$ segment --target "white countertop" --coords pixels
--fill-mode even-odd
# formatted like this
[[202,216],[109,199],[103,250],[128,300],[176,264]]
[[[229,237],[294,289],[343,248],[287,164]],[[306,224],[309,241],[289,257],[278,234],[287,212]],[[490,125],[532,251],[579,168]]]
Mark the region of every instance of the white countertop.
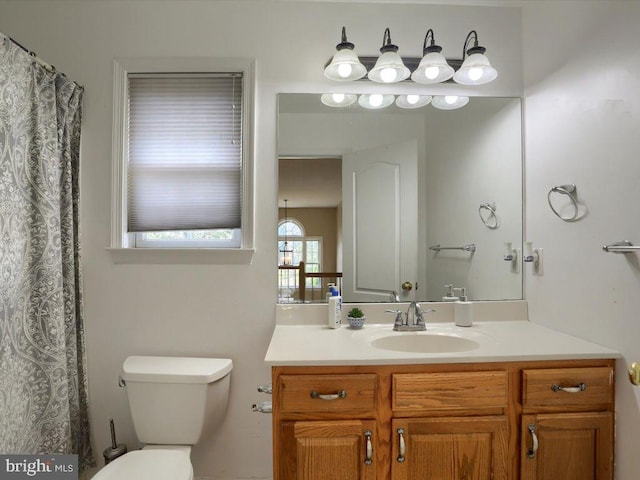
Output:
[[[426,332],[394,332],[391,324],[366,324],[361,330],[353,330],[346,326],[336,329],[331,329],[324,325],[276,325],[264,362],[272,366],[282,365],[299,366],[330,365],[370,365],[525,361],[575,359],[607,359],[621,357],[617,351],[526,321],[484,321],[474,323],[472,327],[457,327],[451,323],[428,323]],[[467,351],[440,353],[419,353],[387,350],[375,347],[370,344],[380,337],[401,335],[445,335],[466,338],[477,343],[477,347]]]

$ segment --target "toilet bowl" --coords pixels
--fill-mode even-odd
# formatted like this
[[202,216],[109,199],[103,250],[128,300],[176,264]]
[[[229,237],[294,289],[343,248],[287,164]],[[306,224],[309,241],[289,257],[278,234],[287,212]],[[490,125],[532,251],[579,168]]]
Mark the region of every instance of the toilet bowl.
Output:
[[188,455],[183,452],[169,449],[162,450],[158,449],[143,449],[130,452],[109,463],[92,478],[98,480],[193,480],[193,469]]
[[93,480],[193,480],[193,470],[190,460],[191,447],[218,425],[226,411],[229,393],[230,375],[233,366],[231,359],[131,356],[124,361],[121,377],[126,387],[129,404],[136,434],[140,441],[147,444],[143,449],[130,452],[109,463],[94,476]]

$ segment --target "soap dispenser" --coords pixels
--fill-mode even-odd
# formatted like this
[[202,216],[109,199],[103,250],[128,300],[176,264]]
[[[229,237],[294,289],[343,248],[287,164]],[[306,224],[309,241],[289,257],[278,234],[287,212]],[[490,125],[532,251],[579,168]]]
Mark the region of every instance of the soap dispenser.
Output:
[[460,290],[460,295],[458,301],[455,302],[454,309],[454,322],[456,326],[463,327],[468,327],[472,326],[473,320],[473,303],[467,300],[466,290],[463,286],[462,288],[454,290]]
[[459,300],[459,297],[455,296],[454,293],[454,288],[452,284],[446,284],[448,285],[444,285],[447,290],[445,296],[441,298],[443,302],[455,302]]

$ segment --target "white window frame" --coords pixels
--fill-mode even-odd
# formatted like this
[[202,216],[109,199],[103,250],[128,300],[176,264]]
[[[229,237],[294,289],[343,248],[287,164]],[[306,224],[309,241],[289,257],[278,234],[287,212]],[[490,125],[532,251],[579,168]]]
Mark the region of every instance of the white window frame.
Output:
[[[254,251],[254,168],[255,68],[255,61],[251,59],[229,58],[191,57],[159,58],[119,58],[114,60],[114,102],[112,143],[113,153],[112,174],[111,241],[109,250],[115,263],[198,263],[243,264],[251,263]],[[242,135],[243,139],[242,178],[242,205],[241,210],[242,240],[239,248],[210,248],[210,246],[197,247],[192,244],[191,248],[136,248],[134,234],[127,233],[127,176],[128,150],[126,144],[128,75],[132,73],[190,73],[192,72],[204,73],[235,72],[243,72],[243,116]]]
[[[237,248],[241,243],[241,228],[232,229],[232,238],[228,239],[204,240],[150,240],[144,237],[146,232],[137,232],[133,234],[134,238],[135,248],[178,248],[182,247],[187,248]],[[187,231],[187,235],[191,232]]]

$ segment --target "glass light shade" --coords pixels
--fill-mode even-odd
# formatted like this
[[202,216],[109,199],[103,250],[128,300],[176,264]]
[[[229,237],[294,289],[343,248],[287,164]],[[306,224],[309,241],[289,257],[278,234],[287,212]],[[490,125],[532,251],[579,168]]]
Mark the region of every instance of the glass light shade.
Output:
[[363,77],[366,73],[366,67],[362,64],[353,50],[346,48],[344,48],[337,51],[329,65],[328,64],[324,71],[326,77],[332,80],[339,81],[348,81],[357,80]]
[[325,105],[332,107],[345,107],[354,104],[357,100],[357,95],[353,94],[331,93],[333,94],[321,94],[321,102]]
[[459,70],[454,73],[453,77],[454,81],[460,84],[467,85],[479,85],[488,83],[496,79],[498,75],[496,69],[491,66],[489,60],[484,54],[478,53],[474,53],[466,58]]
[[460,108],[465,106],[469,102],[469,98],[465,96],[446,95],[448,96],[434,96],[432,100],[433,107],[444,110],[451,110]]
[[443,82],[451,78],[454,74],[454,70],[447,62],[444,56],[438,52],[432,52],[425,55],[420,62],[416,70],[412,73],[411,78],[414,82],[422,84],[431,84]]
[[388,51],[381,54],[375,65],[368,74],[368,78],[372,81],[380,83],[394,83],[402,81],[406,79],[410,76],[410,71],[404,64],[399,54],[393,51]]
[[432,101],[432,96],[426,95],[412,95],[400,95],[396,100],[396,105],[401,108],[410,109],[419,108],[427,105]]
[[385,108],[393,103],[395,99],[395,96],[390,94],[363,94],[358,98],[358,102],[361,107],[368,109],[380,109]]

